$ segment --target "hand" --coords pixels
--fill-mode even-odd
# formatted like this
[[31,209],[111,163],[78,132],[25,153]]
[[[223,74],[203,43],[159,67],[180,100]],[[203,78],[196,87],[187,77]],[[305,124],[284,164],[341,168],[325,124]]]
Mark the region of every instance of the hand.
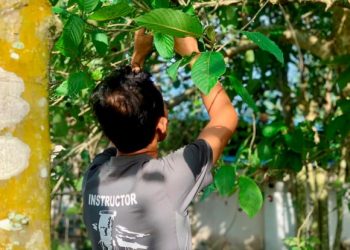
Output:
[[134,45],[134,50],[131,62],[131,66],[133,71],[138,73],[141,69],[148,54],[152,51],[153,47],[153,36],[148,34],[145,34],[145,30],[146,29],[142,28],[141,29],[135,32]]
[[[198,43],[196,39],[192,37],[179,38],[175,37],[175,44],[174,48],[176,52],[177,53],[182,56],[189,56],[193,54],[193,53],[197,53],[199,54],[200,52],[198,48]],[[192,59],[192,60],[190,64],[192,66],[198,55]]]

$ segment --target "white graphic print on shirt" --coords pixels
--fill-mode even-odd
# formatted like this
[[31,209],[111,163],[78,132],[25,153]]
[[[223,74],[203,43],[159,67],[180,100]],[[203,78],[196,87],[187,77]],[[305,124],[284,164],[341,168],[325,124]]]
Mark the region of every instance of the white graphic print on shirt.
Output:
[[134,241],[138,239],[138,238],[142,238],[150,235],[141,233],[133,232],[129,230],[125,227],[117,224],[115,226],[117,212],[112,210],[101,210],[99,213],[100,216],[98,224],[96,223],[92,225],[94,229],[99,232],[100,236],[100,240],[99,244],[100,244],[103,250],[117,250],[122,248],[135,250],[138,249],[148,249],[148,246],[142,245]]

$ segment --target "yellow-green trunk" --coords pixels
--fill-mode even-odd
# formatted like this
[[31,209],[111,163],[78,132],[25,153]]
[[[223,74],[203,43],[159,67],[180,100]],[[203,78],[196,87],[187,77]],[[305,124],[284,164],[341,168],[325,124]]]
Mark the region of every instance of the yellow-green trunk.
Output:
[[[50,219],[49,162],[50,146],[48,122],[48,74],[49,42],[48,29],[50,21],[50,6],[46,0],[0,0],[0,99],[4,100],[0,108],[0,175],[0,249],[50,249]],[[24,93],[17,87],[24,83]]]

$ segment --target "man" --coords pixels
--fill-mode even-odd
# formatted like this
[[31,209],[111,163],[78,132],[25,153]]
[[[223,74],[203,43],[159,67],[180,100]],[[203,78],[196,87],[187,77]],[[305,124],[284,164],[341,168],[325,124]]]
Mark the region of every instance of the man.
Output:
[[[191,249],[191,238],[190,225],[187,213],[187,208],[197,193],[212,181],[211,170],[237,126],[237,115],[224,89],[218,83],[207,96],[202,95],[203,102],[211,119],[195,141],[162,158],[158,158],[157,144],[166,137],[168,119],[161,94],[152,81],[149,74],[141,70],[147,55],[152,49],[152,36],[146,34],[142,28],[135,34],[135,46],[130,69],[124,69],[104,80],[97,88],[92,97],[93,109],[104,133],[115,146],[96,156],[85,176],[83,190],[83,217],[94,249],[150,249],[154,250]],[[192,65],[200,53],[195,38],[187,37],[185,38],[175,38],[175,51],[182,56],[198,54],[190,64]]]

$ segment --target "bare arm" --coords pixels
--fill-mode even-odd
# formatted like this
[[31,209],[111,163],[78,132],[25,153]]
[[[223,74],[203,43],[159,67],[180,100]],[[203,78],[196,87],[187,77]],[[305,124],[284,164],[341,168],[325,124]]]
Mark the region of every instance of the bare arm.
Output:
[[131,66],[133,71],[135,72],[139,72],[143,67],[145,61],[148,55],[152,51],[153,45],[153,36],[145,33],[145,30],[146,29],[142,28],[135,32],[134,43],[134,50],[131,61]]
[[[211,146],[213,153],[213,163],[215,163],[219,158],[237,126],[238,122],[238,116],[226,92],[219,82],[211,91],[208,95],[202,94],[202,99],[210,118],[209,122],[201,132],[198,138],[203,139]],[[199,53],[197,41],[191,37],[184,38],[175,38],[175,48],[176,52],[183,56],[187,56],[195,52]],[[198,56],[197,55],[190,64],[192,66]]]

